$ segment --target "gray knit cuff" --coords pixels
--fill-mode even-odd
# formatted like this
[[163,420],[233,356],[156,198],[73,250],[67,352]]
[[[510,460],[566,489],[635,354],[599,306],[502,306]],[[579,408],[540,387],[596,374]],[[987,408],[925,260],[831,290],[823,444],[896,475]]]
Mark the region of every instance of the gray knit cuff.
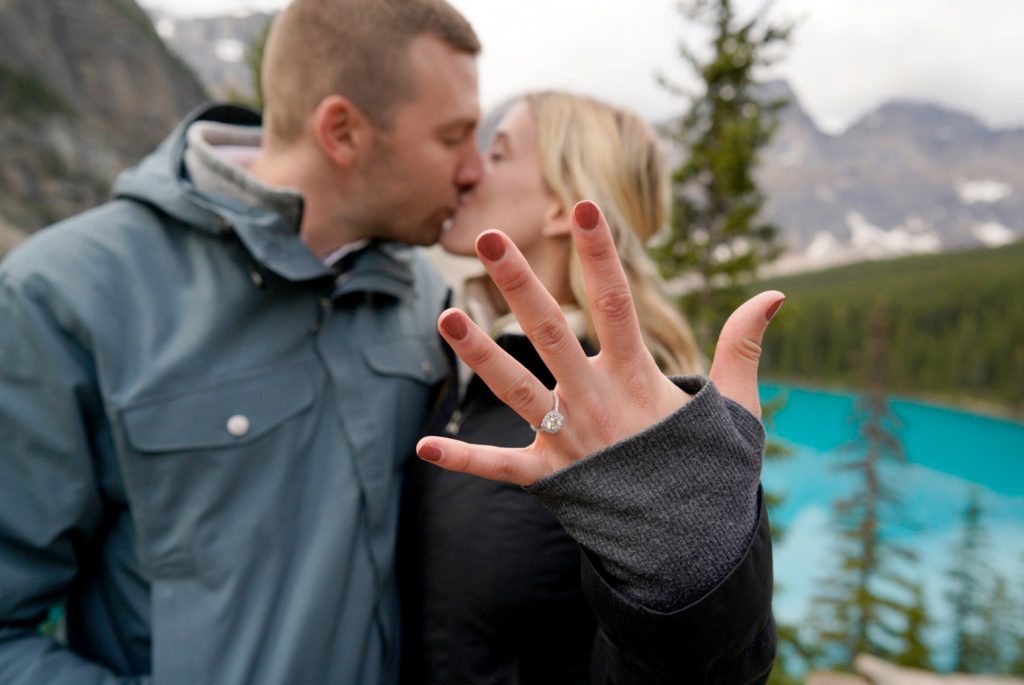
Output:
[[674,377],[672,381],[692,396],[687,404],[662,421],[541,480],[526,488],[555,513],[568,533],[584,547],[613,588],[648,608],[671,612],[700,598],[724,579],[741,558],[755,530],[758,511],[758,490],[765,434],[761,422],[735,402],[721,396],[709,379],[699,376]]

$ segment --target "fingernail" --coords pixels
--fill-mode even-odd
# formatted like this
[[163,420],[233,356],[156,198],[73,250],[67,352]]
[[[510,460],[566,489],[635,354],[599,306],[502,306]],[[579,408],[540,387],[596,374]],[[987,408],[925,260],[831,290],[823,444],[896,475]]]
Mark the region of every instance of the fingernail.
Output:
[[462,340],[467,334],[468,330],[466,322],[460,314],[456,313],[452,313],[445,317],[441,322],[441,326],[444,332],[452,339],[458,341]]
[[440,460],[442,456],[442,452],[437,446],[430,444],[426,444],[421,446],[417,453],[420,458],[426,461],[432,462],[436,462]]
[[477,242],[478,251],[487,259],[491,261],[496,261],[504,255],[505,251],[504,243],[500,235],[493,233],[485,233],[480,236]]
[[770,306],[766,313],[766,319],[770,322],[784,303],[786,298],[784,297],[777,301]]
[[583,229],[590,230],[597,226],[599,219],[599,212],[597,206],[593,203],[589,201],[582,201],[576,205],[574,212],[576,223]]

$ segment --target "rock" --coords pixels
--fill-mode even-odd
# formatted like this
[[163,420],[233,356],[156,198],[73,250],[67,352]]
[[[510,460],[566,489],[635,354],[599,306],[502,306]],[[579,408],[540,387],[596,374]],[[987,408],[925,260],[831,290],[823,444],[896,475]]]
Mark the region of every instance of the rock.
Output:
[[806,685],[1024,685],[1024,680],[1016,678],[980,675],[952,674],[937,674],[916,669],[902,668],[877,657],[861,653],[855,658],[854,667],[859,675],[844,674],[814,671],[809,674]]
[[0,210],[11,224],[30,231],[107,200],[111,183],[119,171],[137,161],[158,143],[184,114],[207,99],[197,77],[161,42],[147,16],[133,0],[0,0],[0,92],[0,149],[5,150],[0,170]]

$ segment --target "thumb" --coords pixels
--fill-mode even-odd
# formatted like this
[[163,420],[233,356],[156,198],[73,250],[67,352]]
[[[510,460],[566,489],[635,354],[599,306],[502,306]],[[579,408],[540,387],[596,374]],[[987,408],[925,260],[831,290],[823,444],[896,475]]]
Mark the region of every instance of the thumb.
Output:
[[738,403],[759,419],[761,414],[757,382],[758,366],[761,354],[762,337],[771,319],[785,300],[785,295],[778,291],[765,291],[753,297],[738,307],[729,317],[720,333],[709,376],[722,395]]

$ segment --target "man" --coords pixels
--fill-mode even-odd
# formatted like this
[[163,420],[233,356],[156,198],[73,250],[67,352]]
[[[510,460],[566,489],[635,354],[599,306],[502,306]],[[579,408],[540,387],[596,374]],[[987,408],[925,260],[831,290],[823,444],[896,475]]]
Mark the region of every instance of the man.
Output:
[[[119,179],[113,202],[40,233],[9,257],[0,272],[0,683],[395,683],[400,652],[394,550],[403,462],[436,409],[449,368],[434,325],[447,297],[446,288],[409,244],[431,244],[455,208],[459,191],[478,180],[482,168],[473,138],[478,115],[475,57],[480,45],[465,19],[440,0],[295,0],[274,25],[265,60],[266,123],[236,108],[214,107],[188,118],[154,154]],[[771,640],[770,614],[761,592],[750,621],[761,673]],[[67,603],[67,647],[38,634],[36,627],[52,605]],[[770,558],[741,568],[770,576]]]

